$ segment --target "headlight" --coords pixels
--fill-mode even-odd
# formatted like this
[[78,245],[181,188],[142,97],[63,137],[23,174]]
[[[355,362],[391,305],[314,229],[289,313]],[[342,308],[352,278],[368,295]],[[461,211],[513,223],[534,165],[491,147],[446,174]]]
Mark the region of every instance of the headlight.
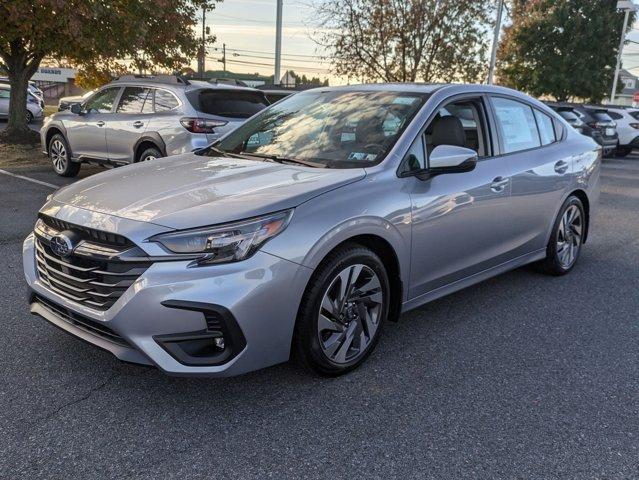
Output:
[[228,263],[243,260],[250,257],[267,241],[282,232],[288,224],[293,213],[292,209],[247,220],[215,226],[174,232],[152,236],[149,241],[160,243],[169,251],[178,254],[203,254],[202,258],[198,260],[198,264]]

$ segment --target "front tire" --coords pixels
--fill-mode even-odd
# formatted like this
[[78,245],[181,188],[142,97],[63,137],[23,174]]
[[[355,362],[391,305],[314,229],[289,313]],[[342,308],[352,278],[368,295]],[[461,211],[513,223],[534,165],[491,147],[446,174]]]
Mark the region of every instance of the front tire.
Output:
[[65,177],[75,177],[78,173],[80,169],[80,163],[72,162],[70,156],[70,151],[65,138],[60,134],[56,134],[49,140],[48,152],[54,171],[59,175]]
[[388,276],[382,261],[373,251],[353,243],[330,254],[316,271],[308,285],[300,306],[293,342],[294,353],[304,367],[323,376],[338,376],[353,370],[363,363],[376,346],[388,315],[390,302],[390,286]]
[[580,199],[574,196],[570,196],[564,203],[555,222],[546,251],[546,257],[541,263],[542,268],[546,274],[558,276],[567,274],[575,265],[578,259],[586,229],[586,219],[584,207]]

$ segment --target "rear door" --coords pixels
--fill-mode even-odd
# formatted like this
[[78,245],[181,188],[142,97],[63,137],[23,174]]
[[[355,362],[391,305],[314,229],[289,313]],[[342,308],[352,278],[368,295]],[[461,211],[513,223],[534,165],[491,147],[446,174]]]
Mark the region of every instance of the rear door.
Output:
[[65,121],[67,132],[67,139],[74,158],[85,157],[107,160],[108,156],[106,137],[106,131],[113,116],[113,111],[121,89],[120,86],[102,88],[84,104],[82,113],[77,115],[70,115]]
[[560,205],[565,191],[572,182],[572,166],[573,160],[571,150],[557,135],[563,127],[555,123],[550,115],[537,107],[517,99],[505,96],[490,96],[499,135],[502,160],[507,161],[511,174],[511,191],[512,225],[514,230],[513,245],[513,253],[517,256],[546,248],[546,235]]
[[106,131],[106,142],[110,161],[129,163],[134,161],[135,150],[136,144],[146,130],[150,119],[153,114],[153,101],[151,88],[136,86],[125,86]]

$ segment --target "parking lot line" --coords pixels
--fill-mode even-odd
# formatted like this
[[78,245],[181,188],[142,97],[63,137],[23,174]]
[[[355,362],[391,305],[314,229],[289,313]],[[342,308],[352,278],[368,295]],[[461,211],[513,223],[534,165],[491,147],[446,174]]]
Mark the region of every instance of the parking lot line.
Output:
[[35,179],[21,175],[16,174],[0,169],[0,173],[3,174],[17,178],[41,185],[54,189],[58,189],[60,187],[57,185]]

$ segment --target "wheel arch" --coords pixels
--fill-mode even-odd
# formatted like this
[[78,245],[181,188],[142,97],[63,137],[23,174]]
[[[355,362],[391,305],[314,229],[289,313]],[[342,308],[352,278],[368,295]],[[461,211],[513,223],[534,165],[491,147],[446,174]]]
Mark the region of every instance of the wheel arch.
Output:
[[585,220],[585,226],[583,240],[584,244],[587,240],[589,231],[590,219],[590,202],[587,194],[584,190],[580,189],[576,189],[570,193],[567,197],[573,196],[577,197],[581,201],[584,208]]
[[[401,313],[404,293],[404,289],[400,261],[395,248],[388,240],[381,236],[374,233],[362,233],[350,236],[341,240],[329,249],[324,251],[321,260],[318,261],[315,269],[324,262],[326,258],[336,251],[349,245],[355,244],[367,248],[377,255],[382,261],[387,271],[391,290],[391,301],[389,307],[389,321],[398,321]],[[312,275],[306,287],[313,281]]]
[[46,140],[45,145],[48,155],[49,151],[49,145],[53,136],[59,134],[63,136],[66,142],[69,153],[71,157],[72,155],[71,148],[68,140],[66,136],[66,132],[64,128],[58,125],[51,125],[47,130],[45,137]]
[[146,134],[138,139],[134,146],[134,157],[133,155],[134,162],[138,162],[140,154],[147,148],[156,148],[161,152],[163,156],[166,156],[166,147],[164,142],[158,133],[152,133],[150,134]]

